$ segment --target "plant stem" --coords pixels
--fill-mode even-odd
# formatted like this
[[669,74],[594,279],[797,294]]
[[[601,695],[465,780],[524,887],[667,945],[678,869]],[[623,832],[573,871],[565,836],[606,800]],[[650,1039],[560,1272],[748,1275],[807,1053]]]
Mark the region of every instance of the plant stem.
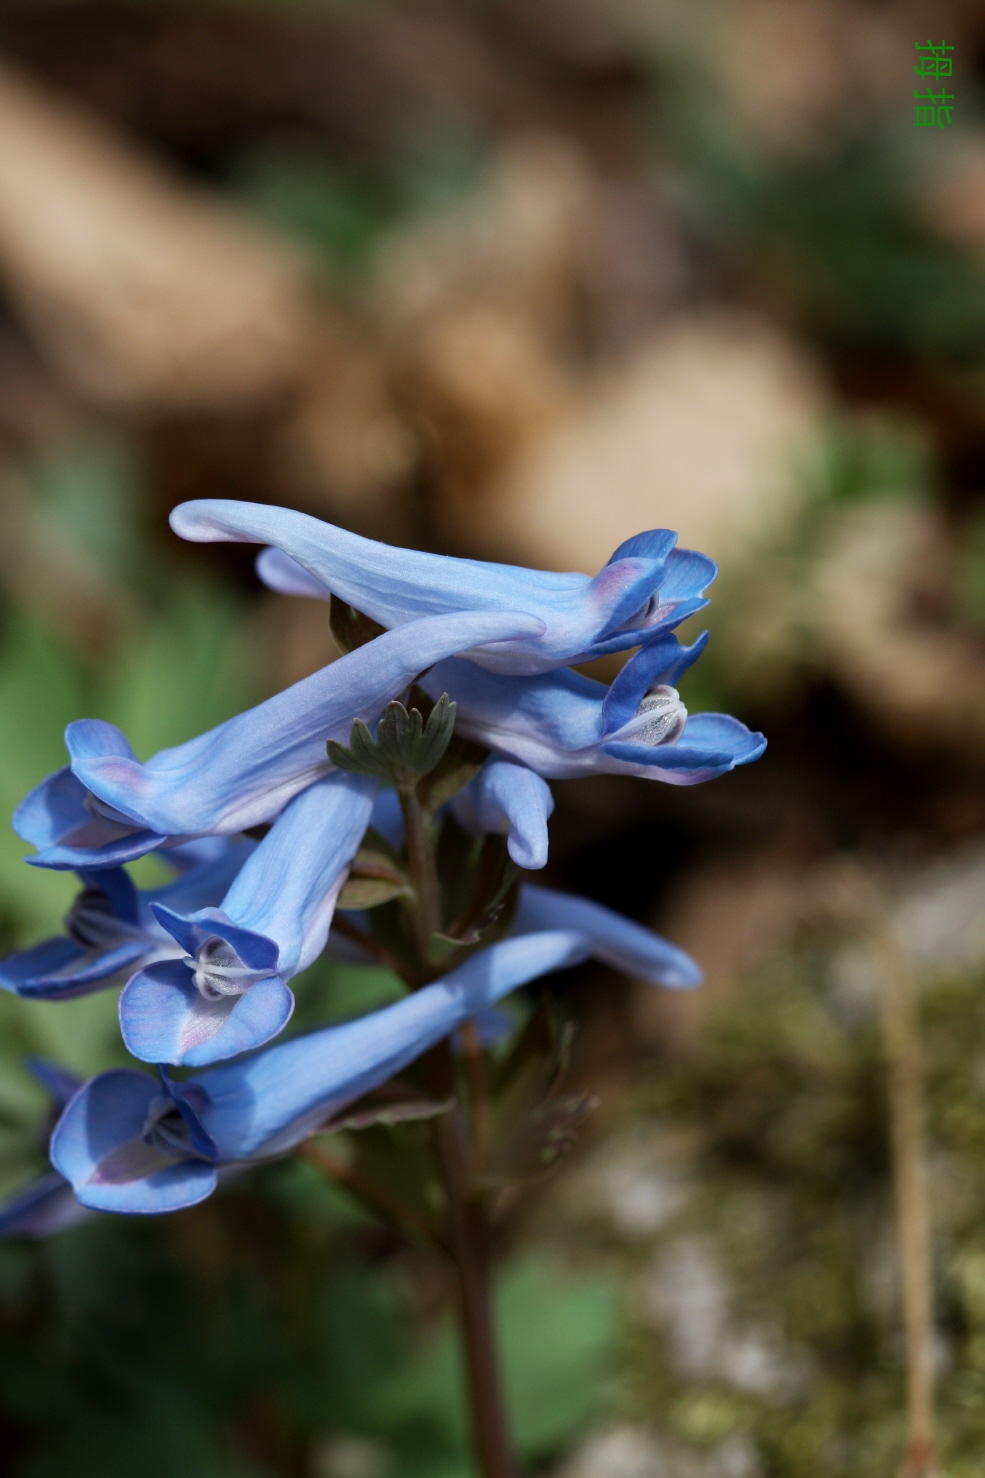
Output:
[[[460,1111],[454,1111],[432,1121],[434,1147],[448,1202],[449,1236],[458,1273],[459,1313],[476,1456],[482,1478],[518,1478],[518,1471],[509,1439],[494,1332],[490,1295],[489,1230],[483,1197],[472,1185],[470,1156]],[[446,1091],[454,1082],[455,1072],[451,1046],[446,1041],[431,1051],[428,1062],[432,1090]]]
[[[471,1150],[459,1104],[449,1112],[431,1120],[432,1143],[445,1192],[448,1211],[448,1238],[458,1274],[458,1308],[476,1458],[482,1478],[519,1478],[507,1428],[490,1298],[489,1230],[484,1199],[475,1183]],[[397,787],[404,819],[409,870],[414,889],[411,919],[422,985],[436,976],[430,953],[432,936],[442,928],[441,901],[431,817],[422,805],[416,786]],[[458,1084],[451,1042],[443,1041],[426,1054],[425,1063],[429,1090],[439,1101],[456,1097]]]
[[475,1158],[481,1171],[489,1156],[492,1129],[489,1096],[489,1085],[485,1059],[478,1029],[473,1019],[462,1024],[461,1033],[464,1055],[470,1083],[470,1099],[472,1134]]
[[411,910],[414,935],[423,981],[431,979],[433,971],[430,953],[432,936],[441,929],[440,893],[431,818],[422,805],[415,785],[409,784],[397,787],[405,825],[405,832],[410,874],[416,895]]
[[882,1027],[889,1072],[889,1103],[907,1360],[907,1447],[899,1478],[930,1478],[936,1470],[933,1446],[934,1403],[932,1277],[929,1206],[924,1139],[923,1074],[915,986],[908,958],[885,923],[874,935],[872,943],[878,969]]

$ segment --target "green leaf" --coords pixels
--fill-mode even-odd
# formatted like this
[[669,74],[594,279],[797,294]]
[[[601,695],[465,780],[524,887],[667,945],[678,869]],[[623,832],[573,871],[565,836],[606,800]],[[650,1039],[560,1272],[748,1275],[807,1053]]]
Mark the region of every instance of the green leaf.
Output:
[[328,741],[328,755],[333,764],[341,770],[391,780],[399,789],[411,786],[436,768],[448,748],[454,729],[456,707],[444,693],[425,720],[419,708],[407,709],[399,700],[389,703],[379,723],[375,742],[367,725],[358,718],[353,724],[348,748],[334,741]]
[[359,911],[376,908],[397,897],[406,895],[411,891],[405,883],[391,881],[386,879],[370,877],[351,876],[342,889],[336,907],[341,910]]

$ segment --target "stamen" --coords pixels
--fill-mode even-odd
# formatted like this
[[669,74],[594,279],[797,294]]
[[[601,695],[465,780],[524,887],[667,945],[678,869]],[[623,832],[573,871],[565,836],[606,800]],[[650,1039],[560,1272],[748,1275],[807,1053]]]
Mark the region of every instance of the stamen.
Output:
[[251,968],[243,963],[233,948],[226,940],[213,935],[199,948],[196,959],[186,955],[184,962],[193,972],[195,986],[206,1000],[215,1001],[226,997],[244,995],[259,980],[272,977],[276,970]]
[[656,624],[672,611],[674,602],[661,602],[658,593],[650,596],[644,605],[630,618],[621,626],[620,631],[639,630]]
[[161,1154],[173,1159],[183,1159],[197,1154],[191,1138],[189,1127],[172,1099],[160,1094],[150,1102],[141,1136],[143,1142]]
[[653,746],[675,743],[683,732],[687,717],[687,710],[675,688],[661,684],[650,690],[644,697],[637,710],[637,721],[645,716],[645,721],[636,728],[632,737],[637,742]]

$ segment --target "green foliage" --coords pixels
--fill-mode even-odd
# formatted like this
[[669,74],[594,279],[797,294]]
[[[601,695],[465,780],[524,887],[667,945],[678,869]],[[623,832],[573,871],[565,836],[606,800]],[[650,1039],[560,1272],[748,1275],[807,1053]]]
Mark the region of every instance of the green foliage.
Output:
[[[353,1220],[337,1202],[315,1196],[317,1177],[310,1166],[294,1163],[269,1167],[254,1178],[255,1192],[237,1191],[180,1218],[146,1225],[123,1219],[99,1218],[36,1250],[0,1248],[0,1278],[7,1294],[0,1336],[0,1411],[24,1433],[22,1454],[8,1471],[20,1478],[103,1478],[270,1478],[311,1473],[311,1456],[333,1433],[355,1436],[379,1445],[389,1478],[468,1478],[472,1475],[457,1352],[450,1326],[417,1332],[407,1289],[395,1273],[360,1268],[349,1242]],[[616,1332],[616,1299],[608,1283],[571,1276],[549,1263],[520,1263],[503,1276],[498,1299],[509,1390],[522,1450],[529,1458],[547,1456],[572,1437],[596,1409],[611,1362]]]
[[333,741],[328,741],[328,755],[334,765],[342,771],[386,779],[400,787],[412,786],[436,769],[449,745],[454,731],[456,706],[444,693],[425,718],[417,707],[408,710],[399,700],[389,703],[380,720],[375,741],[366,723],[357,718],[353,724],[348,748]]

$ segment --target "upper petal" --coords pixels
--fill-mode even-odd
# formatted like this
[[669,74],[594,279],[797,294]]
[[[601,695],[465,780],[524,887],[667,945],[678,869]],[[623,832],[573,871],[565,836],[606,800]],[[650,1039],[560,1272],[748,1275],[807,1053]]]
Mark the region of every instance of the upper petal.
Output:
[[262,556],[261,576],[278,589],[311,595],[327,589],[389,629],[427,615],[482,610],[524,610],[540,616],[545,624],[541,632],[511,635],[493,647],[459,648],[493,671],[537,672],[579,657],[602,632],[632,615],[657,588],[663,567],[660,555],[624,557],[592,579],[583,573],[559,573],[437,555],[380,544],[293,510],[237,501],[201,500],[180,505],[171,515],[172,528],[182,537],[199,541],[228,540],[273,544],[315,583],[304,582],[281,558]]
[[464,646],[542,630],[540,619],[521,613],[467,612],[412,623],[383,635],[253,709],[176,748],[160,752],[144,765],[122,753],[122,737],[111,726],[88,721],[70,725],[66,735],[75,773],[84,786],[115,813],[162,836],[241,831],[271,818],[296,794],[328,770],[326,738],[346,740],[356,716],[370,722],[426,668]]

